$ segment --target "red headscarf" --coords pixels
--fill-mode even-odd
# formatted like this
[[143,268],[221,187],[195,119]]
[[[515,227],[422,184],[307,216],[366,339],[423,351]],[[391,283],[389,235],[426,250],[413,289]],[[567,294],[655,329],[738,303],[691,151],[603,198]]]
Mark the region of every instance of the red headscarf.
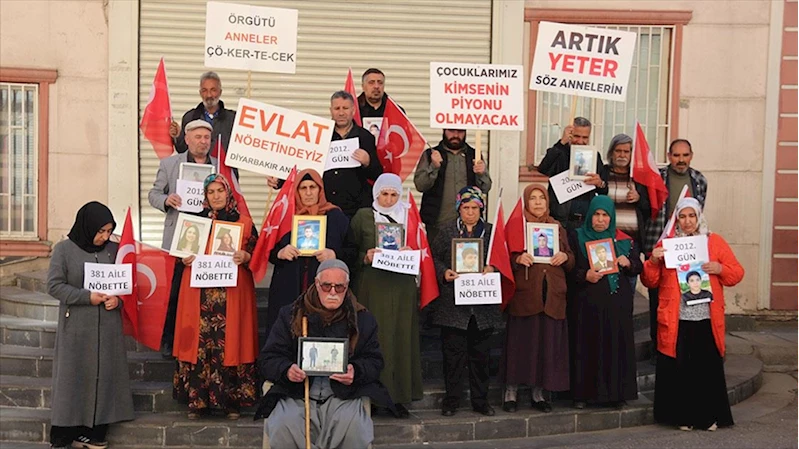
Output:
[[[339,208],[326,200],[323,182],[319,174],[313,169],[305,169],[298,173],[297,178],[299,179],[295,193],[296,215],[323,215],[330,210],[335,209]],[[310,180],[317,184],[319,188],[319,195],[317,204],[310,206],[303,205],[301,197],[299,193],[299,187],[302,182]]]

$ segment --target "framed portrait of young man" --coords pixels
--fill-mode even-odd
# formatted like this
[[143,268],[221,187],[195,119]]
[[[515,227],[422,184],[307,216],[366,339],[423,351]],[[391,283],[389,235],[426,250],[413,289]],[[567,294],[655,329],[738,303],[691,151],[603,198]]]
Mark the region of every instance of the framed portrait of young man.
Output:
[[588,173],[596,172],[596,157],[597,151],[593,146],[577,145],[571,145],[570,152],[569,177],[572,180],[585,180]]
[[184,162],[179,165],[179,179],[203,183],[207,176],[215,173],[215,167],[211,164],[201,164]]
[[297,365],[309,376],[328,376],[334,374],[343,374],[347,372],[348,358],[348,338],[300,337],[298,347],[298,358]]
[[213,223],[211,245],[209,249],[209,255],[215,255],[232,256],[237,251],[241,249],[244,228],[242,223],[231,222],[215,220]]
[[291,238],[291,244],[298,249],[301,256],[311,256],[316,252],[325,248],[326,240],[326,235],[327,217],[323,215],[314,216],[310,215],[294,215],[293,220]]
[[457,238],[452,240],[452,269],[459,274],[464,273],[481,273],[484,266],[483,239],[477,238]]
[[534,263],[540,263],[549,264],[553,256],[559,252],[559,225],[551,223],[526,223],[526,246],[529,252],[533,257]]
[[397,223],[375,223],[376,246],[375,247],[379,249],[398,250],[404,246],[404,225]]
[[209,235],[212,227],[212,220],[207,218],[197,216],[183,213],[179,213],[169,253],[170,255],[183,258],[193,255],[198,255],[205,254]]
[[586,242],[586,250],[591,270],[597,270],[603,274],[610,274],[619,272],[616,262],[615,246],[613,240],[611,238]]

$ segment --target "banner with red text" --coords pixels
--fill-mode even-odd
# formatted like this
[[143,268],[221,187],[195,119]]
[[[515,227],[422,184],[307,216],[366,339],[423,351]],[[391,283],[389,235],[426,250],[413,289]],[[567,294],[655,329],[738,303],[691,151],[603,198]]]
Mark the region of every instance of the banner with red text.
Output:
[[226,163],[230,166],[282,179],[286,179],[292,168],[296,166],[298,171],[305,169],[315,169],[319,174],[323,174],[335,122],[331,120],[292,110],[259,102],[246,98],[240,98],[235,121],[228,149]]
[[616,30],[540,21],[530,79],[529,89],[617,101],[625,101],[627,96],[628,82],[636,44],[637,33]]
[[430,62],[430,128],[497,130],[509,130],[520,131],[524,129],[524,101],[523,66],[510,65],[453,63]]

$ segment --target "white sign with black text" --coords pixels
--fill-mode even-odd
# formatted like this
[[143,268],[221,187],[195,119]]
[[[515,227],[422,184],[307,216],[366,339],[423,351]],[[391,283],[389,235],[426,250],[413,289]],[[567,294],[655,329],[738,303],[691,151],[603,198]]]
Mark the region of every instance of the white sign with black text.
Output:
[[403,251],[383,249],[375,252],[372,263],[372,267],[378,269],[404,274],[419,275],[421,257],[420,259],[420,250],[407,250]]
[[132,268],[132,264],[103,264],[86,262],[84,265],[84,288],[92,292],[97,292],[115,296],[118,295],[127,295],[132,293],[133,283]]
[[499,273],[489,273],[485,274],[477,273],[459,274],[454,282],[455,300],[455,305],[479,305],[502,304],[501,282]]
[[596,187],[592,185],[586,184],[582,181],[576,180],[571,180],[569,177],[569,169],[550,178],[549,182],[555,192],[558,202],[562,204],[585,193],[589,192],[596,189]]
[[195,288],[220,287],[234,287],[237,285],[238,267],[233,261],[232,257],[228,256],[198,255],[192,263],[191,268],[191,274],[190,287]]
[[676,268],[681,265],[689,263],[694,263],[698,261],[709,261],[708,240],[706,235],[698,235],[696,236],[683,237],[664,239],[662,242],[664,250],[664,257],[666,268]]
[[199,182],[179,179],[176,182],[176,193],[181,197],[181,204],[178,208],[178,211],[194,213],[203,211],[204,194],[203,183]]
[[360,146],[358,137],[348,139],[331,141],[325,165],[325,171],[342,168],[357,168],[362,164],[352,157],[353,154]]

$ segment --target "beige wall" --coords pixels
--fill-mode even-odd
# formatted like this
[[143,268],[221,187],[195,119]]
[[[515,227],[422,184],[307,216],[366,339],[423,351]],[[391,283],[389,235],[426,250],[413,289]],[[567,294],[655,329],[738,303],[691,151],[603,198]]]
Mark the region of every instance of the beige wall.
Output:
[[48,239],[57,242],[67,233],[74,220],[75,213],[81,205],[90,200],[107,201],[107,24],[102,0],[65,1],[61,0],[40,1],[0,1],[0,66],[7,68],[27,68],[54,69],[58,71],[58,77],[50,92]]
[[568,1],[528,1],[524,4],[529,8],[546,8],[662,10],[688,10],[693,12],[692,20],[685,26],[680,87],[679,136],[692,142],[695,154],[692,166],[706,175],[709,184],[706,212],[711,230],[723,236],[730,244],[746,271],[746,276],[740,284],[726,292],[728,314],[757,309],[759,276],[761,213],[770,213],[761,202],[762,164],[766,124],[766,86],[771,1],[765,0],[708,1]]

